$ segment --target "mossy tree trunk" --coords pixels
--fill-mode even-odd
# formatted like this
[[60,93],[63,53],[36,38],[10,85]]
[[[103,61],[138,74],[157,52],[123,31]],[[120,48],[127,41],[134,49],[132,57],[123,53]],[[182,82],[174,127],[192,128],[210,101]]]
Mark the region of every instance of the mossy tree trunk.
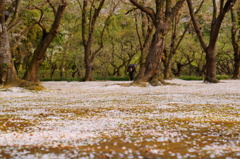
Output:
[[52,41],[56,38],[62,17],[67,4],[64,0],[61,1],[63,2],[59,3],[57,11],[55,14],[55,19],[49,32],[47,32],[46,27],[45,29],[39,20],[39,25],[42,29],[42,37],[39,44],[34,52],[34,54],[29,67],[25,73],[23,79],[29,81],[35,82],[39,82],[38,74],[39,70],[40,67],[46,55],[46,51]]
[[14,66],[14,63],[12,59],[12,55],[10,49],[9,37],[6,25],[5,6],[5,0],[1,0],[0,3],[0,84],[4,86],[7,85],[16,85],[19,81],[16,70]]

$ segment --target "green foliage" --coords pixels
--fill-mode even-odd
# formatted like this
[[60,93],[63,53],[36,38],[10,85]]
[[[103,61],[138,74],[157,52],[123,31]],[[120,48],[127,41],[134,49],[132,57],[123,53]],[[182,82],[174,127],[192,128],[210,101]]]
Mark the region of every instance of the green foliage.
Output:
[[100,77],[97,77],[93,79],[99,80],[103,80],[116,81],[127,81],[130,79],[127,77],[109,77],[105,79],[105,78]]
[[[193,76],[180,76],[179,79],[186,80],[203,80],[204,78],[205,77]],[[226,75],[217,75],[217,79],[219,80],[224,79],[229,79],[232,78]]]
[[179,79],[186,80],[203,80],[203,77],[189,76],[180,76]]
[[[136,26],[135,15],[137,19],[138,32],[141,38],[142,44],[145,39],[143,37],[142,22],[142,18],[139,10],[132,10],[132,6],[124,3],[120,3],[115,12],[108,21],[103,40],[104,44],[100,54],[96,56],[93,62],[93,76],[97,79],[115,80],[119,80],[126,75],[126,68],[129,63],[138,63],[141,50],[138,37],[136,30]],[[77,1],[70,1],[64,15],[58,35],[48,49],[47,54],[43,63],[39,74],[41,79],[57,80],[60,79],[59,72],[61,69],[65,71],[63,79],[71,80],[71,73],[78,69],[82,76],[84,73],[84,59],[81,23],[82,9]],[[41,0],[31,1],[32,5],[25,7],[31,2],[23,1],[22,6],[23,8],[19,13],[22,19],[13,29],[9,30],[11,36],[12,50],[14,56],[14,60],[19,72],[20,77],[24,76],[20,69],[26,69],[32,57],[33,52],[41,38],[42,30],[37,24],[33,25],[34,23],[38,22],[41,16],[41,10],[43,13],[42,26],[48,30],[53,22],[53,9],[46,3],[43,4]],[[188,29],[185,36],[173,58],[172,70],[178,71],[178,65],[183,65],[182,70],[179,71],[180,75],[190,75],[199,76],[202,81],[202,74],[205,70],[205,54],[201,48],[192,24]],[[230,75],[233,71],[233,51],[231,41],[231,15],[227,14],[223,23],[216,49],[217,55],[217,72],[222,75]],[[206,1],[200,12],[196,15],[206,42],[209,40],[209,32],[211,24],[211,16],[208,15],[212,12],[212,1]],[[112,3],[111,1],[106,1],[103,11],[101,13],[96,25],[92,48],[93,53],[99,46],[101,32]],[[187,4],[180,13],[179,18],[179,23],[177,29],[177,38],[178,40],[188,24],[189,16]],[[171,44],[172,35],[172,31],[170,28],[166,44]],[[57,68],[52,78],[50,76],[50,70],[53,66]],[[152,6],[152,1],[147,1],[146,6]],[[198,6],[200,2],[194,0],[194,6]],[[51,1],[56,8],[57,1]],[[167,45],[167,49],[171,50],[171,45]],[[86,13],[90,18],[90,12]],[[35,6],[40,7],[37,10]],[[88,18],[87,23],[91,20]],[[25,9],[29,7],[31,9]],[[175,76],[180,76],[175,74]]]

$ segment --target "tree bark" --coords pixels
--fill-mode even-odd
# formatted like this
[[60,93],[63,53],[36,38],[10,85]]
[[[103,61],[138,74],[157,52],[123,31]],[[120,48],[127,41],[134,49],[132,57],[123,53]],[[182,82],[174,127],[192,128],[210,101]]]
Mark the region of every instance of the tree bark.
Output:
[[161,29],[158,29],[161,27],[158,27],[157,30],[154,35],[150,48],[149,52],[146,59],[146,70],[144,76],[140,80],[144,82],[150,82],[152,79],[155,73],[160,73],[158,69],[161,62],[162,57],[162,53],[165,46],[165,36]]
[[231,36],[233,49],[234,51],[234,65],[233,78],[235,79],[239,79],[240,77],[240,45],[239,47],[240,39],[240,32],[239,34],[240,28],[240,3],[239,1],[237,5],[236,14],[234,10],[235,9],[231,9],[232,26],[231,32],[232,34]]
[[6,21],[5,16],[5,0],[1,0],[0,3],[0,84],[4,86],[7,85],[16,85],[19,81],[15,67],[12,59],[12,55],[10,49],[9,37],[5,21]]
[[46,53],[46,51],[52,41],[54,40],[58,33],[58,31],[63,14],[67,4],[64,0],[61,4],[59,4],[57,12],[55,16],[55,19],[49,32],[48,33],[44,27],[41,40],[38,46],[34,52],[34,54],[31,62],[29,67],[25,73],[24,77],[22,78],[25,80],[35,82],[39,82],[38,73],[41,65],[44,60]]
[[151,40],[153,37],[153,36],[155,29],[154,27],[149,20],[149,17],[144,13],[142,13],[142,31],[143,35],[142,35],[145,39],[143,45],[142,47],[141,45],[141,53],[140,60],[139,65],[140,63],[140,68],[136,77],[136,80],[140,79],[144,76],[145,70],[146,69],[145,66],[146,59],[150,45],[151,45]]

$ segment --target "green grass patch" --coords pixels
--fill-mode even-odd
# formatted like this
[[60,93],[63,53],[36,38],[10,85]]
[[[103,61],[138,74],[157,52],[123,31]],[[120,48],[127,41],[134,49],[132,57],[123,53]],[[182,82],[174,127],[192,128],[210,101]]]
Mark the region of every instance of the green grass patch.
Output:
[[[186,80],[204,80],[204,77],[198,76],[180,76],[179,79]],[[227,75],[217,75],[217,77],[216,77],[218,80],[229,79],[231,78]]]

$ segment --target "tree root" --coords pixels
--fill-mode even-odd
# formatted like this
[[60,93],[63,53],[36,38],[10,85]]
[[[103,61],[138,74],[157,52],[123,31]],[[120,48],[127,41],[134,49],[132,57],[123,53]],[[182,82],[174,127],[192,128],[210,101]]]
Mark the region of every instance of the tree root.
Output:
[[27,81],[23,80],[25,81],[21,81],[19,85],[19,87],[21,87],[25,89],[31,90],[42,91],[40,90],[45,90],[45,87],[43,85],[42,86],[40,82],[35,82]]
[[119,84],[120,86],[127,87],[133,86],[140,87],[155,86],[170,85],[175,85],[177,84],[167,82],[162,79],[160,80],[152,80],[148,82],[140,81],[134,81],[131,83],[125,83]]

